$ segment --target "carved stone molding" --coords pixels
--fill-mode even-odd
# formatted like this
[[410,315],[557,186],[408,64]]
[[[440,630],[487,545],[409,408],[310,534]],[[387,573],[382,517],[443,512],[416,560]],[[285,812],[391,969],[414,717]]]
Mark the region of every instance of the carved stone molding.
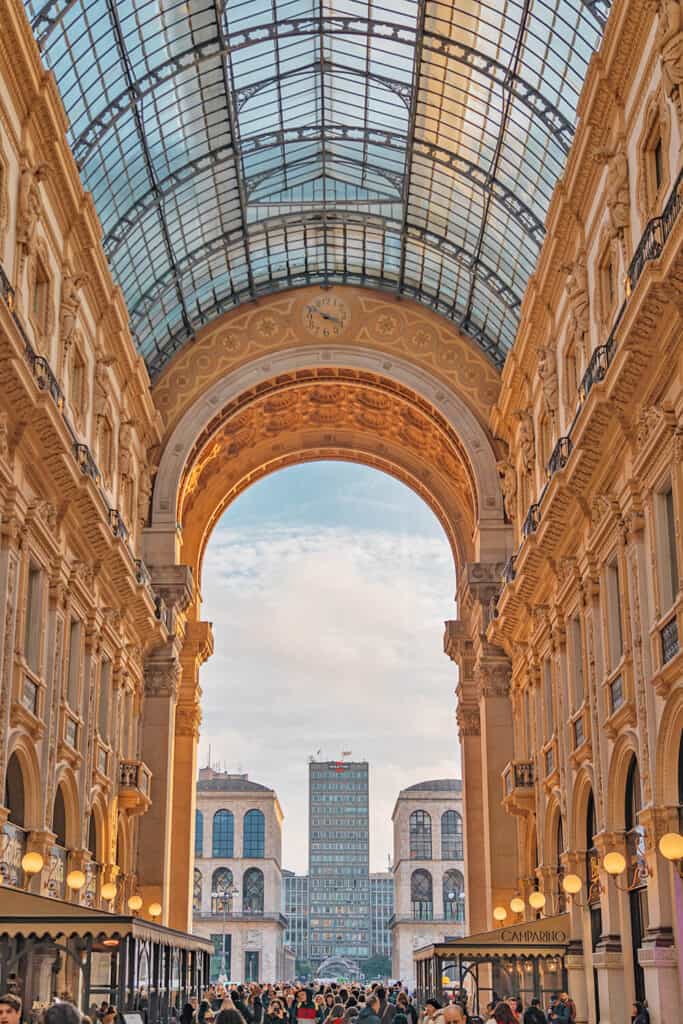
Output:
[[479,736],[481,732],[480,714],[478,708],[459,704],[456,713],[456,718],[459,730],[460,737],[468,737]]
[[163,697],[175,699],[177,695],[180,676],[180,665],[178,659],[172,656],[163,656],[157,659],[153,656],[146,659],[144,663],[144,688],[146,697]]

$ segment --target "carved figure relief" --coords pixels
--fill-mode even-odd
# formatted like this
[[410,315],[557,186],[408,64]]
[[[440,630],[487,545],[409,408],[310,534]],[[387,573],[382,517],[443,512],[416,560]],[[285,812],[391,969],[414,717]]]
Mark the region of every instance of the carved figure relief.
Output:
[[596,155],[597,160],[605,164],[607,169],[606,180],[606,202],[609,213],[611,227],[615,235],[622,235],[629,225],[630,215],[629,184],[629,168],[624,146],[624,141],[621,136],[613,148],[599,151]]
[[66,360],[70,346],[74,336],[81,300],[81,291],[87,279],[83,274],[64,277],[62,284],[62,291],[60,311],[60,340],[63,366]]
[[558,408],[558,381],[556,352],[551,346],[540,347],[537,370],[542,383],[545,407],[547,412],[555,419]]
[[683,78],[683,9],[680,0],[659,0],[658,11],[657,44],[661,59],[663,84],[667,95],[674,105],[679,120],[683,120],[683,108],[680,89]]
[[586,337],[589,331],[590,321],[590,304],[585,252],[583,250],[578,254],[574,263],[565,267],[566,277],[566,282],[565,286],[568,298],[569,306],[570,330],[573,338],[585,355],[586,347]]
[[514,521],[516,509],[517,481],[515,469],[506,460],[497,461],[497,468],[501,482],[500,485],[504,503],[505,513],[509,521]]
[[16,235],[20,249],[19,270],[20,276],[23,271],[26,259],[32,252],[36,227],[42,212],[42,204],[39,186],[42,181],[46,179],[48,172],[48,164],[42,163],[33,168],[27,161],[23,161],[20,177],[17,216]]
[[519,410],[515,414],[519,421],[518,442],[522,460],[523,471],[528,474],[533,471],[535,459],[535,443],[533,418],[529,409]]

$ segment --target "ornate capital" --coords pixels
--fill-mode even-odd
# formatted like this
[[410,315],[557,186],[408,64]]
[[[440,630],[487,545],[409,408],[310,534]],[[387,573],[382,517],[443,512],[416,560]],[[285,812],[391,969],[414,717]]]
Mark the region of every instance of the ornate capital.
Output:
[[145,660],[144,667],[145,696],[150,697],[166,697],[175,699],[177,695],[180,672],[180,665],[177,658],[170,656],[158,658],[151,657]]
[[480,736],[481,730],[479,709],[475,707],[459,704],[456,713],[456,718],[458,725],[460,737]]
[[199,728],[202,716],[200,706],[198,702],[181,702],[176,706],[175,729],[175,735],[185,737],[193,737],[198,740],[199,734]]
[[512,673],[510,663],[506,661],[492,664],[480,663],[475,672],[475,677],[479,699],[484,698],[508,698],[510,694]]

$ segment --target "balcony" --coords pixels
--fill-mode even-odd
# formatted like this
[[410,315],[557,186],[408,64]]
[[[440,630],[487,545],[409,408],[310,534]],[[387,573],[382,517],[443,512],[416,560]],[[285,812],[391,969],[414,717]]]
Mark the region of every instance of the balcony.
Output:
[[527,815],[533,813],[535,806],[534,783],[534,766],[532,761],[510,761],[502,772],[503,788],[503,805],[508,813],[519,815]]
[[119,789],[118,800],[120,808],[133,815],[145,813],[151,803],[151,773],[144,762],[131,760],[122,760],[119,765]]

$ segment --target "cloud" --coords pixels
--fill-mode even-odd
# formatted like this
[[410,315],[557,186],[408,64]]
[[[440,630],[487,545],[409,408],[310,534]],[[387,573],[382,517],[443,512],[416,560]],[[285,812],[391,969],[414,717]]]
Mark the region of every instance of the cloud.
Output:
[[214,759],[276,789],[285,813],[283,865],[301,872],[307,867],[307,758],[322,747],[323,756],[336,757],[343,749],[371,762],[371,867],[381,870],[392,847],[390,815],[399,789],[416,781],[459,773],[459,750],[454,718],[456,671],[442,653],[443,620],[455,615],[453,565],[444,536],[398,533],[386,529],[280,522],[271,509],[271,518],[232,528],[226,519],[211,539],[203,569],[203,617],[214,621],[215,655],[202,669],[203,713],[201,753],[205,761],[210,742]]

